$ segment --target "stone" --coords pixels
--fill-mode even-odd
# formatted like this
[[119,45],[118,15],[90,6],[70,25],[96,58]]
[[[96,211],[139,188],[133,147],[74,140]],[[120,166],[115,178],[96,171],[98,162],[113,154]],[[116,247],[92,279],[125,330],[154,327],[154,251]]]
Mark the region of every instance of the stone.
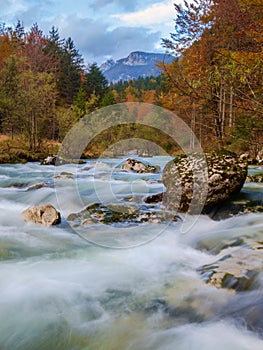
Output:
[[203,266],[198,269],[206,283],[210,284],[218,288],[223,288],[240,292],[243,291],[251,290],[255,284],[256,278],[259,274],[263,272],[263,244],[247,240],[246,241],[240,240],[240,245],[231,244],[221,251],[216,261],[208,265]]
[[259,183],[263,183],[263,174],[257,174],[253,175],[248,175],[246,179],[246,182],[252,182]]
[[69,163],[68,162],[62,158],[57,156],[49,156],[47,157],[43,160],[41,161],[41,165],[52,165],[56,166],[61,165]]
[[[247,160],[243,157],[239,157],[235,154],[228,152],[214,152],[205,154],[205,162],[202,154],[190,154],[188,158],[186,155],[179,156],[167,164],[163,172],[162,180],[166,188],[166,192],[164,194],[163,203],[168,210],[183,212],[190,211],[191,214],[199,214],[201,210],[204,213],[208,213],[218,205],[227,200],[233,195],[239,193],[247,177]],[[207,185],[207,194],[204,189]],[[195,197],[192,196],[195,189]]]
[[27,189],[27,191],[37,190],[38,189],[42,188],[46,186],[44,182],[40,182],[29,186]]
[[28,208],[24,211],[23,211],[21,215],[22,219],[26,222],[31,222],[42,225],[49,226],[56,225],[60,223],[61,221],[61,217],[59,212],[51,205],[47,204],[48,205],[33,206]]
[[135,159],[127,159],[122,166],[122,169],[128,171],[130,171],[138,173],[155,173],[159,171],[160,171],[160,167],[158,166],[147,164]]
[[145,203],[150,204],[161,202],[162,202],[163,198],[163,193],[157,193],[159,194],[154,194],[145,198],[144,201]]
[[55,179],[68,180],[68,179],[73,180],[74,178],[73,174],[69,172],[62,172],[58,175],[55,175],[54,177]]
[[259,165],[263,165],[263,149],[259,151],[256,157],[257,164]]
[[180,218],[176,215],[168,211],[159,211],[157,210],[153,211],[152,208],[145,206],[147,205],[138,206],[118,204],[110,204],[106,205],[101,203],[92,204],[85,209],[78,213],[74,213],[70,214],[67,218],[68,221],[72,222],[72,224],[77,226],[97,223],[110,224],[137,224],[148,222],[155,224],[170,221],[178,221]]

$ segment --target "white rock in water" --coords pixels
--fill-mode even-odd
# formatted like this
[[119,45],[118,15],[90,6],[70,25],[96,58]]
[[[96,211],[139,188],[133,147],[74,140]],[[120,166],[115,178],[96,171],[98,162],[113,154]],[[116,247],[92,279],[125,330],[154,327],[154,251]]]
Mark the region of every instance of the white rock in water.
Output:
[[28,208],[24,211],[23,211],[21,215],[22,219],[26,222],[34,222],[34,223],[43,225],[48,226],[56,225],[60,223],[61,221],[61,217],[59,212],[51,205],[44,205],[40,206],[33,206]]
[[147,164],[145,164],[135,159],[127,159],[123,165],[122,164],[122,169],[128,171],[130,171],[140,173],[154,173],[160,171],[160,167],[158,166],[151,165]]

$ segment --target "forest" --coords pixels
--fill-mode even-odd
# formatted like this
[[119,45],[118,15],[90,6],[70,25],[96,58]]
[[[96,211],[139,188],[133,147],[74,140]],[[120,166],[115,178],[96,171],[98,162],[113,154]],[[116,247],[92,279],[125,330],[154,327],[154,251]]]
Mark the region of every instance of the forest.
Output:
[[178,58],[169,66],[163,67],[168,89],[160,97],[161,105],[174,111],[189,124],[203,146],[209,149],[214,147],[223,148],[229,148],[235,151],[249,151],[253,157],[262,147],[263,133],[263,30],[263,0],[196,0],[190,3],[184,0],[184,5],[174,5],[176,10],[175,31],[171,34],[171,38],[163,40],[163,45]]
[[[253,158],[262,147],[263,135],[263,88],[262,84],[263,68],[263,0],[196,0],[186,1],[181,5],[174,4],[175,10],[175,27],[171,37],[162,39],[162,44],[167,53],[175,56],[173,63],[164,65],[161,61],[159,65],[163,72],[159,77],[140,78],[134,81],[109,84],[96,63],[85,65],[84,59],[71,38],[60,38],[59,29],[53,26],[46,36],[35,22],[27,32],[20,20],[13,28],[1,23],[0,29],[0,141],[1,161],[12,161],[15,157],[29,159],[36,154],[55,152],[66,134],[75,123],[86,115],[103,107],[117,103],[136,101],[156,104],[174,112],[190,126],[205,150],[225,148],[237,152],[249,152]],[[113,143],[119,137],[105,134],[96,138],[96,144],[89,152],[90,157],[100,153],[100,143],[109,137]],[[159,140],[157,135],[153,134],[151,138],[171,153],[178,151],[176,146],[172,147],[168,139]],[[136,136],[136,128],[132,127],[128,137]]]

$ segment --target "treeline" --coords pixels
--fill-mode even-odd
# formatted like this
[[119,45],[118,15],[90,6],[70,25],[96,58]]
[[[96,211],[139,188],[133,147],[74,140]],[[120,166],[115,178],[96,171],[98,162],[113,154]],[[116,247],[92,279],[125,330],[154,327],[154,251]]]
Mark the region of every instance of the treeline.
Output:
[[158,90],[161,86],[164,79],[165,78],[161,75],[155,77],[154,76],[140,77],[139,78],[126,81],[121,80],[115,84],[111,84],[111,88],[116,91],[119,95],[121,95],[125,93],[127,94],[128,90],[134,88],[137,92],[141,93],[145,91],[154,90]]
[[35,152],[39,150],[44,139],[62,140],[66,133],[76,121],[80,118],[100,107],[115,103],[114,97],[107,81],[95,63],[86,68],[82,57],[71,38],[61,39],[57,28],[52,27],[48,35],[44,35],[36,23],[27,33],[19,20],[14,28],[7,27],[2,23],[0,27],[0,132],[13,136],[18,135],[25,137],[30,151]]
[[[0,133],[8,135],[9,139],[5,142],[1,142],[0,161],[10,161],[28,159],[36,159],[37,154],[49,152],[48,148],[52,141],[61,142],[73,125],[86,115],[100,108],[117,103],[134,101],[155,103],[157,90],[162,90],[164,76],[141,78],[127,82],[120,82],[110,86],[95,62],[86,68],[82,56],[71,38],[62,39],[57,28],[52,27],[48,35],[44,35],[36,23],[31,27],[29,31],[25,31],[22,23],[18,21],[15,27],[6,27],[3,23],[0,27]],[[87,146],[84,156],[97,156],[110,145],[124,138],[144,136],[169,150],[174,149],[169,138],[160,136],[155,130],[139,130],[140,126],[133,125],[129,128],[119,127],[96,136],[93,142]]]
[[183,5],[174,4],[176,12],[175,30],[170,39],[163,39],[164,47],[179,58],[164,68],[164,74],[167,78],[166,87],[167,91],[158,97],[161,105],[174,111],[190,125],[202,144],[207,148],[220,147],[228,147],[234,150],[249,151],[255,153],[262,147],[263,133],[263,0],[196,0],[192,1],[184,1]]
[[140,77],[139,78],[125,81],[121,80],[114,84],[109,84],[114,94],[116,102],[146,102],[155,104],[159,104],[159,96],[163,94],[167,87],[166,82],[167,78],[163,73],[158,76],[154,76]]
[[[159,66],[164,71],[160,76],[141,78],[109,85],[96,63],[85,67],[83,58],[71,38],[64,39],[60,37],[58,29],[52,27],[48,35],[44,35],[36,23],[27,32],[19,20],[14,28],[0,24],[0,132],[12,136],[18,135],[26,140],[28,149],[33,152],[40,151],[44,139],[61,141],[72,126],[82,117],[99,108],[121,102],[144,102],[156,104],[173,111],[189,125],[205,149],[226,148],[235,151],[249,151],[253,156],[262,148],[263,132],[263,0],[197,0],[189,1],[185,0],[183,5],[174,4],[176,12],[175,30],[170,39],[163,39],[163,45],[176,59],[170,64]],[[100,145],[119,140],[109,133],[97,138],[98,154]],[[176,150],[169,140],[164,138],[165,149]],[[153,132],[149,131],[149,139],[156,140]],[[138,129],[135,133],[126,136],[141,134]]]

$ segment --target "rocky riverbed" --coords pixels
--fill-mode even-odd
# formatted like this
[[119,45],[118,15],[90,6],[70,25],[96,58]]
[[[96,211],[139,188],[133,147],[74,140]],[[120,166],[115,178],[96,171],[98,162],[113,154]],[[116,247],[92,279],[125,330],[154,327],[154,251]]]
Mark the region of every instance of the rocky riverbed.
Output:
[[[204,350],[217,349],[261,350],[263,345],[262,300],[263,285],[262,252],[263,215],[259,210],[252,212],[244,210],[213,219],[206,214],[192,215],[182,212],[176,213],[180,220],[162,217],[154,222],[156,216],[166,212],[161,193],[166,190],[162,182],[162,171],[172,159],[168,157],[155,157],[139,160],[160,167],[160,171],[144,173],[122,169],[125,159],[104,159],[88,161],[84,164],[65,164],[58,167],[51,165],[42,166],[38,163],[0,165],[0,269],[1,289],[0,312],[0,349],[16,350],[54,349],[58,350],[87,349],[182,349]],[[36,213],[43,217],[43,208],[46,204],[50,204],[60,212],[61,222],[54,226],[24,221],[20,214],[28,208],[35,206],[42,208]],[[262,207],[263,188],[261,183],[245,182],[240,192],[227,200],[234,205],[248,206],[248,202],[255,201]],[[260,167],[248,167],[248,173],[252,176],[263,171]],[[148,212],[142,221],[138,219]]]

